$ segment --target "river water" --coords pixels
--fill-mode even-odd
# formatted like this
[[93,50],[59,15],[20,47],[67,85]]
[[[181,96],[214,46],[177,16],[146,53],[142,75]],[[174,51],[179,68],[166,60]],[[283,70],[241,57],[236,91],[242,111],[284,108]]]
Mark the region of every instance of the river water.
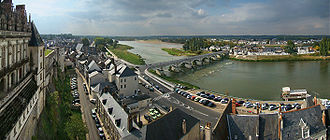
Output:
[[181,44],[167,43],[159,43],[161,42],[151,43],[139,41],[119,41],[119,45],[120,44],[131,46],[135,48],[128,51],[137,54],[139,54],[141,57],[145,59],[145,61],[147,64],[160,62],[165,62],[170,60],[174,60],[183,58],[186,56],[172,56],[170,55],[166,52],[160,49],[163,48],[182,48],[183,45]]
[[[330,98],[330,61],[308,61],[286,62],[246,62],[227,60],[222,61],[193,70],[188,70],[187,72],[174,75],[180,80],[185,81],[193,84],[205,89],[211,90],[219,93],[223,93],[227,92],[231,96],[262,100],[281,100],[280,96],[282,87],[287,86],[296,89],[304,88],[312,92],[316,92],[317,96],[321,98]],[[168,61],[174,59],[179,59],[183,57],[176,57],[168,55],[168,54],[160,49],[163,47],[177,47],[179,48],[183,45],[167,44],[160,44],[144,43],[133,41],[122,41],[121,44],[129,45],[135,48],[131,52],[140,54],[144,59],[145,57],[147,63],[151,63]]]

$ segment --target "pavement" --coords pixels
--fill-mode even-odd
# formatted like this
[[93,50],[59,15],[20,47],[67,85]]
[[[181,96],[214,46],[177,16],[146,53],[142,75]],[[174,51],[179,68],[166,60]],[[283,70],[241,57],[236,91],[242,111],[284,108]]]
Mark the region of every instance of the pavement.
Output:
[[91,115],[91,109],[95,108],[95,105],[91,104],[93,103],[90,103],[88,95],[86,95],[84,90],[83,87],[83,81],[81,77],[79,76],[77,76],[77,82],[80,101],[81,107],[82,112],[84,116],[86,125],[87,125],[88,131],[89,140],[98,140],[100,139],[96,125],[94,120]]

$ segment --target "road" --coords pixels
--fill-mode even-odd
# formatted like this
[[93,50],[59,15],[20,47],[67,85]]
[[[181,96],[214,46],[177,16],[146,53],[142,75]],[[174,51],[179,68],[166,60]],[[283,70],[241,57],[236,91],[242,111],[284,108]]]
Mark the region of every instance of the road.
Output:
[[91,109],[95,108],[95,105],[94,105],[89,102],[89,98],[85,93],[84,89],[83,88],[83,81],[82,79],[78,74],[77,79],[78,90],[80,97],[79,95],[81,106],[82,112],[84,116],[87,126],[89,134],[89,140],[98,140],[100,139],[96,126],[95,122],[91,115]]

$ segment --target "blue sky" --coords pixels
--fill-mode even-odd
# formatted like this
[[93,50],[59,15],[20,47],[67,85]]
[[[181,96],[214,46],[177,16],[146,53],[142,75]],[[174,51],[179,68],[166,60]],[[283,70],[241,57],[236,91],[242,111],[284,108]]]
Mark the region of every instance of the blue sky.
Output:
[[14,4],[26,4],[27,13],[31,13],[32,17],[38,28],[40,33],[44,34],[55,33],[70,33],[78,35],[110,35],[133,36],[156,35],[214,35],[279,34],[330,34],[330,5],[329,0],[13,0]]

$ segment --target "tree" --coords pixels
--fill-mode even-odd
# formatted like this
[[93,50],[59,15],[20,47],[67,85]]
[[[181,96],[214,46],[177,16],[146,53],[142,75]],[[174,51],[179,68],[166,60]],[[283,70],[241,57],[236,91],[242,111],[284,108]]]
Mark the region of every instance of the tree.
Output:
[[294,41],[288,40],[287,44],[284,49],[286,50],[284,51],[290,54],[291,54],[295,53],[296,47],[294,43],[292,42]]
[[71,140],[74,140],[78,138],[80,139],[84,139],[86,135],[87,131],[87,129],[83,122],[80,114],[79,114],[76,113],[71,116],[70,117],[70,121],[66,122],[65,125],[65,130]]
[[330,39],[326,38],[323,38],[319,44],[320,46],[320,54],[323,56],[327,56],[328,54],[329,49],[330,45]]
[[83,38],[82,41],[83,45],[85,46],[89,46],[90,44],[89,40],[87,38]]
[[118,44],[118,41],[116,39],[113,43],[113,47],[116,48]]

